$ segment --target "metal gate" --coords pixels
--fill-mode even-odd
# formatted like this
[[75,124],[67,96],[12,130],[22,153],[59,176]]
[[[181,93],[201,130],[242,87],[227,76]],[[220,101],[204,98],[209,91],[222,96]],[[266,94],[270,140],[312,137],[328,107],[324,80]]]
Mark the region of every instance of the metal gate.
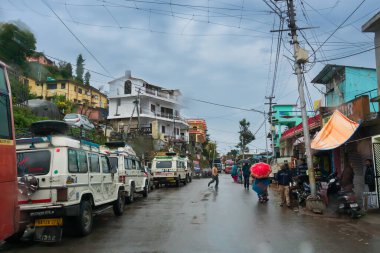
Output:
[[379,195],[380,187],[380,143],[373,143],[374,164],[375,175],[376,181],[376,187],[378,202],[378,206],[380,206],[380,193]]

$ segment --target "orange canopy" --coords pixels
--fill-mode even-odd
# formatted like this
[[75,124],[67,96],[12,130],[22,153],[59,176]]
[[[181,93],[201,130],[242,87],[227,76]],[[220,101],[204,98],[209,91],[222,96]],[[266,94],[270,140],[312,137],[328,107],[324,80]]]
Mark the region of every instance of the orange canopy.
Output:
[[335,110],[333,114],[329,120],[316,136],[313,140],[311,144],[311,148],[317,150],[329,150],[338,147],[346,142],[355,132],[359,126],[359,124],[349,119],[345,116],[339,111]]

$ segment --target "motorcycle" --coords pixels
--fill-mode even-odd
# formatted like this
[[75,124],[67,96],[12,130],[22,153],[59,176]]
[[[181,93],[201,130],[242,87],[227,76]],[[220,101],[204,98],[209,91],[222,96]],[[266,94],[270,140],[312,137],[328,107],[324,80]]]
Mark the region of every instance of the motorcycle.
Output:
[[348,214],[352,218],[360,218],[362,215],[360,211],[361,211],[359,204],[357,202],[355,193],[351,190],[352,191],[342,191],[338,192],[338,210],[337,210],[339,214],[344,214],[344,213]]

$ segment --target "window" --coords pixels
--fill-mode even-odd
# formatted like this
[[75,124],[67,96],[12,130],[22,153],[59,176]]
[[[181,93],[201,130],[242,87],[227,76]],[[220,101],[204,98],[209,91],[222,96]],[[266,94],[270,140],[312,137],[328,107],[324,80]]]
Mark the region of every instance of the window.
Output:
[[74,92],[77,92],[77,86],[74,86]]
[[82,150],[77,150],[69,149],[68,152],[68,158],[69,172],[72,173],[87,173],[88,171],[87,157],[85,152]]
[[66,84],[65,83],[61,83],[61,89],[66,89]]
[[105,156],[101,156],[102,172],[105,173],[110,173],[110,170],[108,161],[106,157]]
[[55,83],[49,83],[51,84],[47,84],[47,89],[49,90],[53,90],[57,89],[57,84]]
[[73,173],[78,172],[78,163],[77,154],[76,150],[70,149],[68,151],[68,168],[69,172]]
[[118,169],[118,157],[109,157],[109,160],[112,168]]
[[151,104],[151,112],[155,113],[156,111],[156,106],[153,104]]
[[135,161],[136,163],[136,169],[139,170],[141,169],[141,165],[139,161]]
[[124,158],[124,164],[125,170],[131,170],[132,168],[132,161],[130,159]]
[[132,86],[132,84],[130,80],[127,80],[124,84],[124,94],[131,94]]
[[8,92],[8,89],[6,83],[5,77],[5,73],[3,68],[0,68],[0,91],[7,92]]
[[0,139],[12,139],[11,122],[10,107],[9,96],[4,94],[5,95],[3,95],[0,90],[0,114],[2,119],[0,121]]
[[132,162],[132,170],[136,170],[137,165],[136,167],[136,161],[135,160],[131,160]]
[[78,93],[82,94],[82,89],[80,87],[78,90]]
[[28,152],[25,152],[17,153],[17,173],[20,178],[26,174],[39,175],[45,175],[49,173],[50,169],[50,163],[51,155],[50,151],[46,150],[42,151]]
[[99,173],[100,173],[99,156],[97,154],[93,154],[91,153],[89,154],[88,154],[90,165],[90,172]]
[[86,152],[82,150],[78,150],[77,152],[78,160],[79,173],[86,173],[88,172],[88,168]]
[[165,133],[165,126],[162,126],[161,131],[164,135]]
[[160,169],[165,168],[172,168],[172,161],[157,161],[156,164],[156,168]]

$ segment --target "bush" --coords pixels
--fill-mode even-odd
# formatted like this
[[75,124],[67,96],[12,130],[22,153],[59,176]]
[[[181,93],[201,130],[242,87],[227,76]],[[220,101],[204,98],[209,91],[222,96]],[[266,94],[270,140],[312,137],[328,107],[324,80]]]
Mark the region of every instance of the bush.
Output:
[[29,128],[31,124],[37,121],[44,120],[48,119],[44,117],[38,117],[34,115],[30,109],[22,107],[14,106],[13,109],[14,122],[16,131],[16,133],[20,130],[22,129]]

